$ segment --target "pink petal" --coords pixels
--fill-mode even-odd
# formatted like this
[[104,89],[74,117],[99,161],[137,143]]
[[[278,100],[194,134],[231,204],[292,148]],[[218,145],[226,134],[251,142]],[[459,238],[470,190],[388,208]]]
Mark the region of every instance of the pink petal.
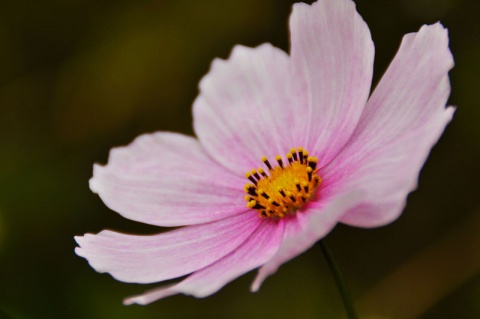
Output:
[[270,275],[276,272],[282,264],[304,252],[316,243],[320,239],[324,237],[337,223],[340,217],[349,209],[356,205],[363,195],[363,192],[356,192],[329,199],[322,201],[322,206],[316,207],[312,207],[311,210],[304,212],[299,212],[292,218],[285,222],[284,238],[279,250],[274,257],[259,269],[257,276],[251,286],[251,291],[257,291],[264,280]]
[[431,148],[435,144],[453,115],[453,108],[444,108],[450,92],[448,72],[453,66],[452,56],[448,48],[448,35],[445,29],[438,23],[430,26],[423,26],[418,33],[406,35],[396,56],[365,107],[365,111],[351,140],[343,152],[324,169],[323,177],[332,188],[327,191],[340,192],[360,188],[367,192],[367,196],[357,207],[342,218],[342,222],[355,226],[374,227],[386,224],[397,218],[403,209],[408,193],[416,188],[419,171],[423,165]]
[[205,152],[196,139],[179,134],[171,133],[156,133],[140,136],[128,146],[113,149],[110,154],[109,163],[105,166],[94,165],[94,175],[90,181],[91,190],[98,193],[107,206],[127,218],[154,225],[165,226],[174,226],[195,224],[213,221],[232,216],[247,210],[245,206],[243,187],[246,179],[234,175],[211,159]]
[[363,139],[362,143],[368,141],[373,144],[391,142],[400,137],[409,131],[431,124],[430,118],[445,111],[445,107],[450,91],[448,72],[454,65],[453,58],[448,46],[448,31],[438,22],[437,24],[423,26],[418,33],[405,34],[398,52],[370,98],[355,133],[356,139]]
[[352,0],[321,0],[311,5],[295,3],[290,20],[291,38],[291,58],[294,70],[294,82],[297,87],[297,95],[296,114],[306,113],[306,121],[302,116],[296,127],[296,135],[302,139],[297,142],[319,157],[319,167],[323,166],[339,153],[350,137],[358,121],[369,95],[373,71],[374,47],[368,27],[356,10]]
[[161,298],[180,293],[191,295],[198,297],[205,297],[216,292],[229,282],[249,271],[263,264],[268,260],[276,253],[281,242],[284,226],[284,220],[277,222],[270,220],[264,220],[257,230],[240,246],[227,256],[215,263],[203,269],[196,272],[178,284],[149,291],[141,295],[132,297],[125,300],[123,303],[127,305],[135,303],[145,305]]
[[256,48],[248,48],[236,45],[227,61],[216,59],[212,64],[210,72],[200,82],[200,94],[196,100],[193,109],[195,130],[202,144],[214,158],[232,171],[242,175],[247,171],[260,166],[262,156],[267,156],[271,158],[278,154],[285,154],[290,148],[299,146],[293,138],[292,130],[294,109],[292,105],[294,97],[290,89],[290,82],[292,78],[290,71],[289,59],[286,53],[268,44],[264,44]]
[[80,247],[76,248],[76,254],[87,259],[92,267],[99,272],[107,272],[120,281],[140,283],[151,283],[176,278],[194,272],[215,262],[231,252],[244,242],[255,230],[261,222],[257,214],[250,212],[212,223],[185,227],[164,233],[148,236],[130,235],[109,231],[103,231],[96,235],[88,234],[75,238]]

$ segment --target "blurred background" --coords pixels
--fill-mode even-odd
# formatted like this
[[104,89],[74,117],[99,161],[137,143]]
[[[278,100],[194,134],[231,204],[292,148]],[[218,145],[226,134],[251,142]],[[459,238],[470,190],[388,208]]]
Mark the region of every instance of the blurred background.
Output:
[[[122,306],[122,298],[156,286],[120,283],[106,274],[97,274],[85,261],[74,254],[74,236],[107,228],[127,232],[148,234],[158,232],[158,228],[126,220],[107,208],[88,188],[93,162],[106,163],[110,147],[128,144],[141,133],[166,130],[193,134],[191,108],[200,78],[208,71],[211,60],[216,57],[226,58],[234,44],[255,46],[267,41],[287,51],[289,46],[287,24],[293,1],[269,0],[190,1],[184,0],[94,0],[15,0],[0,3],[0,312],[11,318],[264,318],[341,318],[343,308],[335,285],[320,250],[315,247],[287,264],[266,281],[259,293],[251,294],[248,289],[254,274],[250,273],[234,281],[215,295],[205,299],[174,296],[147,306]],[[374,84],[379,79],[393,57],[404,34],[418,30],[422,24],[441,21],[449,30],[456,65],[451,73],[452,91],[450,103],[458,106],[455,116],[421,173],[419,190],[410,195],[407,209],[397,222],[382,228],[368,230],[339,226],[326,238],[348,282],[363,318],[480,318],[480,168],[480,88],[480,2],[476,0],[408,0],[386,1],[357,0],[357,9],[369,25],[376,48]]]

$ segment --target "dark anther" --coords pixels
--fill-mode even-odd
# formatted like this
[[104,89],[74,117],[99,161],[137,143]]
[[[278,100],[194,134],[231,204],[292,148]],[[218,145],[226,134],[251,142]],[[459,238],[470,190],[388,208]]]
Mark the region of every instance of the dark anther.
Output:
[[257,202],[255,206],[253,206],[253,209],[264,209],[266,208]]
[[292,164],[293,162],[292,156],[288,156],[287,154],[287,157],[289,164]]
[[269,161],[267,161],[269,160],[265,158],[263,161],[265,165],[266,165],[269,170],[272,170],[273,169]]
[[283,168],[284,168],[283,163],[283,161],[281,157],[279,156],[277,156],[277,161],[280,167]]
[[251,194],[249,195],[256,197],[257,195],[256,190],[257,189],[253,187],[249,187],[248,190],[248,194]]
[[251,175],[249,177],[248,175],[248,179],[254,184],[257,185],[257,180]]

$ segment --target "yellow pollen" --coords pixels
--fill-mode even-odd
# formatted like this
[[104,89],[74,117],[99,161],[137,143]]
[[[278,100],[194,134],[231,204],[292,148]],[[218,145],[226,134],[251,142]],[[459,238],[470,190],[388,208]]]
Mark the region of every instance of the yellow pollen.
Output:
[[286,154],[286,161],[279,154],[275,158],[275,162],[270,162],[265,155],[260,160],[267,166],[268,171],[261,168],[253,169],[245,174],[246,177],[251,183],[246,184],[244,190],[246,194],[245,198],[247,207],[258,211],[260,217],[273,218],[283,218],[290,214],[293,214],[312,199],[318,186],[322,180],[318,174],[317,158],[309,155],[308,151],[301,147],[293,148]]

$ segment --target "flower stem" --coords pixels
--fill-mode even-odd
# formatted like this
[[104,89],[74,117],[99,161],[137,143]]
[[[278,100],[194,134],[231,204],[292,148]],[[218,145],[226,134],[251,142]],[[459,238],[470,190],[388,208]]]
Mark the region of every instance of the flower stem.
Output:
[[335,281],[338,288],[344,304],[345,308],[347,314],[349,319],[357,319],[359,318],[354,308],[352,300],[347,285],[339,268],[333,256],[325,241],[326,240],[321,240],[317,243],[322,251],[333,275]]

